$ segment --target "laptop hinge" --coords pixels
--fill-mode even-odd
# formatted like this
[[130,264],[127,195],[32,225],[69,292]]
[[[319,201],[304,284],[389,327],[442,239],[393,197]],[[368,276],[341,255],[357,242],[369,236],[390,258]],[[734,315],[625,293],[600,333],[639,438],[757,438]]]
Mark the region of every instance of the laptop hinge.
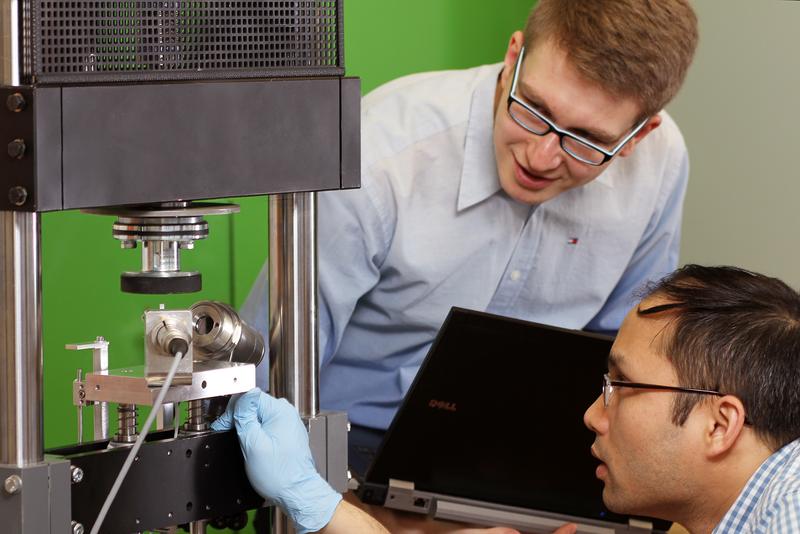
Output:
[[631,518],[629,518],[628,523],[631,528],[636,529],[640,529],[649,531],[653,531],[653,526],[652,522],[646,520]]
[[395,479],[389,479],[389,483],[384,506],[394,509],[419,513],[428,514],[435,510],[435,499],[432,494],[416,491],[414,483],[412,482]]
[[406,481],[395,479],[389,478],[389,487],[392,488],[401,490],[414,491],[415,487],[413,482]]

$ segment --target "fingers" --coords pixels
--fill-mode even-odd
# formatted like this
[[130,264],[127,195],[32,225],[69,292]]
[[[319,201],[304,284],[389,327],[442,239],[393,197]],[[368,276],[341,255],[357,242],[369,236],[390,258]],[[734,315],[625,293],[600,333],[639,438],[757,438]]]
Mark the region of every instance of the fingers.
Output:
[[552,533],[555,534],[575,534],[577,530],[577,525],[570,523],[564,525]]
[[211,424],[211,429],[215,431],[226,431],[232,429],[234,425],[233,416],[236,403],[241,396],[241,394],[234,394],[229,400],[224,413]]
[[260,430],[261,426],[258,415],[260,401],[260,397],[264,395],[259,388],[254,388],[241,396],[236,403],[233,413],[234,424],[243,446],[247,443],[246,436],[252,432]]

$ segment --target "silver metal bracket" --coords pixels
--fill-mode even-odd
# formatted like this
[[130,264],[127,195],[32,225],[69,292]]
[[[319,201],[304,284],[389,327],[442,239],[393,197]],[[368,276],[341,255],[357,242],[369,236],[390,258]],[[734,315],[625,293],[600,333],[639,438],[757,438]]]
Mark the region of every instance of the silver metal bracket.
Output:
[[194,328],[192,312],[188,310],[171,310],[160,309],[144,311],[145,328],[145,367],[147,382],[152,386],[161,386],[173,362],[174,356],[170,350],[171,343],[178,341],[185,341],[186,348],[172,383],[176,385],[192,384],[193,360],[193,354],[192,341]]
[[[105,340],[102,336],[98,336],[94,342],[71,344],[64,345],[67,350],[81,351],[82,350],[92,350],[93,356],[93,364],[92,368],[94,373],[99,373],[108,370],[109,364],[109,342]],[[94,404],[94,427],[93,434],[95,440],[101,440],[108,439],[109,418],[108,411],[108,406],[105,401]],[[82,406],[92,404],[85,401],[85,396],[82,390],[80,374],[79,378],[73,382],[73,402],[79,409],[79,442],[82,442]]]
[[[170,386],[163,403],[183,402],[245,392],[255,387],[255,365],[213,361],[199,361],[194,364],[194,371],[189,377],[189,383]],[[83,396],[84,402],[108,402],[152,406],[159,392],[157,388],[153,388],[143,366],[133,366],[126,368],[114,369],[100,373],[87,374],[82,382],[76,382],[73,399]]]

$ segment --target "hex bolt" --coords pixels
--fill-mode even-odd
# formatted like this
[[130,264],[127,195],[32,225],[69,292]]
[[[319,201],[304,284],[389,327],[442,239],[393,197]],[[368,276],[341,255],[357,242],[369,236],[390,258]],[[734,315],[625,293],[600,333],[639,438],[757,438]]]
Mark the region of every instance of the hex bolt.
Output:
[[15,112],[19,112],[25,109],[26,103],[24,96],[20,93],[16,92],[9,95],[6,100],[6,105],[9,111]]
[[77,466],[71,466],[70,468],[71,474],[71,478],[72,482],[76,484],[81,482],[83,480],[84,474],[83,470]]
[[28,194],[27,190],[21,186],[16,186],[9,189],[8,196],[9,202],[13,205],[17,206],[21,206],[25,204],[27,200]]
[[84,534],[84,526],[80,523],[76,521],[72,520],[71,522],[72,530],[72,534]]
[[8,156],[14,159],[21,159],[24,157],[26,150],[26,145],[24,140],[20,138],[16,138],[8,143],[7,150]]
[[4,484],[4,489],[8,494],[13,495],[20,492],[22,488],[22,480],[17,474],[11,475],[5,479]]

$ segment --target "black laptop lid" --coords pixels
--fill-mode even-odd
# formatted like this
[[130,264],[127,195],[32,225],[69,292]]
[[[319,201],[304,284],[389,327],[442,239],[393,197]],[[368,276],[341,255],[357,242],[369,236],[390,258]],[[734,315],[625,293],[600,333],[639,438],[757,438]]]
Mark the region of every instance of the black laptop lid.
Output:
[[[600,394],[606,359],[613,340],[609,337],[551,327],[453,307],[390,428],[366,478],[369,483],[388,484],[389,478],[413,482],[418,490],[538,510],[627,523],[628,518],[609,512],[602,503],[602,483],[594,475],[597,463],[588,450],[595,436],[582,424],[584,411]],[[667,528],[670,523],[658,522],[657,528]]]

